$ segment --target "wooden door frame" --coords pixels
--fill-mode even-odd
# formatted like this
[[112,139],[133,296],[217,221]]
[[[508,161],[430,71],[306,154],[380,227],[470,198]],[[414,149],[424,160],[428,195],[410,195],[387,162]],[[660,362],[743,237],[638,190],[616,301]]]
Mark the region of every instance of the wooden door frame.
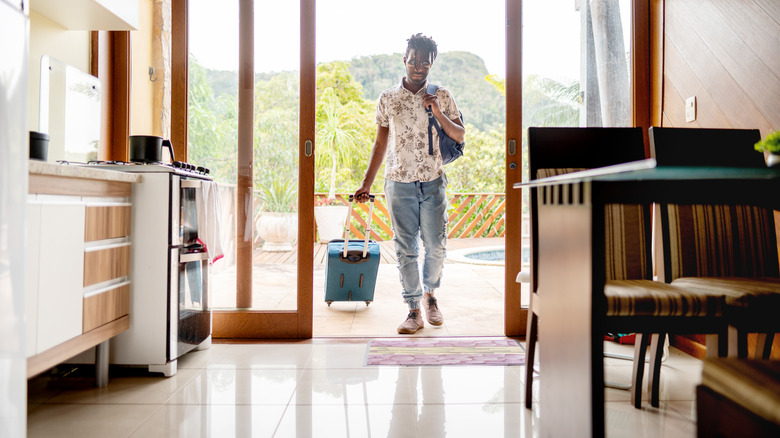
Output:
[[[506,209],[505,312],[505,336],[525,336],[528,309],[520,306],[520,286],[515,279],[522,266],[522,191],[513,189],[513,184],[522,180],[522,152],[521,147],[523,135],[522,128],[522,0],[506,0],[506,167]],[[657,123],[659,118],[653,102],[657,100],[659,76],[662,76],[662,65],[659,59],[662,55],[662,16],[663,0],[632,0],[631,33],[631,125],[642,127],[645,135],[646,155],[649,150],[647,130],[652,123]],[[651,44],[653,49],[651,66]],[[659,30],[661,42],[659,47]]]
[[[307,141],[311,142],[310,150],[315,150],[314,128],[316,61],[315,57],[316,31],[315,0],[300,0],[301,10],[300,120],[299,133],[299,220],[298,237],[299,253],[297,277],[298,285],[298,300],[297,311],[281,311],[226,310],[214,312],[214,338],[312,338],[313,329],[313,262],[314,228],[313,200],[314,184],[314,154],[307,155]],[[505,165],[507,214],[505,275],[505,336],[524,336],[528,311],[520,305],[520,285],[515,281],[522,264],[522,191],[513,189],[513,184],[522,180],[522,10],[523,0],[506,0],[506,161]],[[655,66],[651,79],[650,56],[650,33],[658,27],[651,22],[651,11],[658,11],[660,0],[632,0],[632,67],[632,125],[646,128],[650,126],[652,100],[650,84],[657,74]],[[177,155],[186,157],[187,113],[188,29],[187,18],[188,0],[172,0],[172,118],[171,136]],[[239,83],[248,73],[240,73]],[[253,66],[248,78],[253,76]],[[242,33],[241,39],[248,37]]]
[[528,309],[521,306],[521,288],[515,277],[522,267],[522,190],[514,189],[513,184],[522,181],[522,63],[522,0],[506,0],[506,138],[505,151],[506,155],[505,170],[506,221],[505,238],[504,301],[504,328],[506,336],[525,336]]
[[[315,47],[316,24],[315,0],[300,0],[301,12],[300,94],[299,151],[299,204],[298,231],[297,310],[272,311],[247,309],[251,306],[251,245],[237,245],[237,251],[249,251],[249,256],[238,262],[237,270],[242,271],[237,280],[237,310],[214,310],[212,336],[216,338],[241,339],[310,339],[313,332],[313,310],[314,182],[314,153],[306,154],[306,142],[310,140],[312,152],[314,147],[315,78],[316,74]],[[172,59],[171,140],[175,147],[176,156],[186,156],[187,135],[188,35],[188,0],[172,0]],[[239,117],[239,144],[248,143],[250,152],[253,139],[252,115],[254,87],[253,13],[253,0],[239,0],[240,16],[250,18],[239,22],[239,37],[241,41],[239,69],[239,107],[246,106],[243,112],[245,118]],[[252,175],[251,152],[238,174]],[[239,181],[239,189],[243,186],[251,191],[252,183],[250,175],[247,181]],[[238,217],[239,224],[247,219]]]
[[90,49],[91,53],[90,68],[90,74],[99,78],[103,91],[103,104],[101,108],[102,128],[100,138],[100,144],[105,145],[99,151],[99,160],[107,160],[128,161],[128,138],[130,134],[130,95],[131,73],[131,58],[130,31],[91,31],[90,36]]

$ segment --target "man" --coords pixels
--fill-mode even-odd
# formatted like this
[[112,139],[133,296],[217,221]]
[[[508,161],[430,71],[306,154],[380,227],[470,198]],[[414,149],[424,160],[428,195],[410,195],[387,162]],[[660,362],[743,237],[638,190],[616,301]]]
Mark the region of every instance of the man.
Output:
[[[453,97],[447,89],[439,87],[435,95],[426,93],[428,74],[437,56],[437,46],[434,40],[419,33],[409,38],[403,61],[406,68],[406,75],[399,84],[382,92],[378,100],[376,118],[378,129],[364,180],[355,193],[357,202],[367,202],[371,186],[385,158],[385,193],[393,230],[403,297],[409,308],[407,318],[398,328],[398,334],[413,334],[423,327],[420,302],[425,307],[426,318],[431,325],[438,326],[444,323],[434,292],[440,286],[443,263],[446,253],[446,238],[447,206],[446,193],[447,179],[443,168],[437,133],[433,129],[433,155],[429,154],[428,129],[428,116],[425,109],[429,108],[439,124],[452,139],[459,143],[464,142],[465,130]],[[421,280],[418,265],[418,238],[423,242],[425,252]]]

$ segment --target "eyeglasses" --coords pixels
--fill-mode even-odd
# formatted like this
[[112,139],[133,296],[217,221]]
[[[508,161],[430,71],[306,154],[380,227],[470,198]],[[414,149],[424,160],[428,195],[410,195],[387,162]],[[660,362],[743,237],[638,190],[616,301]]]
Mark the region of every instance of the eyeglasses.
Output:
[[430,68],[432,64],[428,61],[426,60],[421,62],[414,59],[412,59],[407,61],[408,64],[416,68],[419,67],[426,69]]

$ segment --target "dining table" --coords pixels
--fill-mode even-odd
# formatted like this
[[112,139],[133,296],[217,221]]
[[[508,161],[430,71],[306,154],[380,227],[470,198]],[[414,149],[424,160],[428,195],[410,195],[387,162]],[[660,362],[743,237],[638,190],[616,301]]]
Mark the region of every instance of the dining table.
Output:
[[638,161],[532,180],[514,184],[514,189],[527,188],[537,191],[537,206],[538,230],[538,259],[530,262],[538,265],[535,287],[544,313],[539,319],[539,395],[540,435],[544,437],[605,436],[605,402],[603,344],[605,330],[606,301],[603,291],[605,282],[604,207],[609,204],[677,204],[756,205],[780,210],[780,168],[698,167],[658,166],[653,158]]

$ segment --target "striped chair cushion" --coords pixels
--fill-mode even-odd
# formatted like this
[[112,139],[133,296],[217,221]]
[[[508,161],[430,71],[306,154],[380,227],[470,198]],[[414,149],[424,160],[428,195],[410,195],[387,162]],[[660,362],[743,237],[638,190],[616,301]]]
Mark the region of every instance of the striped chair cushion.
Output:
[[772,211],[762,208],[748,206],[708,205],[668,205],[668,211],[670,242],[670,274],[672,279],[683,277],[778,277],[778,258],[773,216]]
[[[689,291],[667,284],[646,279],[650,274],[647,246],[644,210],[642,205],[616,204],[607,204],[605,208],[605,272],[606,282],[604,291],[607,303],[607,316],[652,316],[687,317],[720,316],[723,310],[723,298],[697,289]],[[581,169],[540,169],[537,173],[537,178],[547,177],[576,171]]]
[[751,360],[731,358],[705,359],[702,370],[702,385],[707,387],[740,405],[759,416],[776,424],[780,424],[780,361],[760,360]]
[[[645,235],[646,231],[643,207],[639,205],[617,204],[607,204],[605,208],[605,252],[606,280],[646,279],[650,270]],[[569,173],[586,169],[580,168],[542,168],[537,171],[536,178],[542,178]]]
[[607,281],[604,292],[606,296],[607,306],[607,316],[655,316],[688,317],[721,316],[723,311],[723,298],[703,290],[695,289],[690,290],[663,283],[650,280],[617,280],[613,281]]
[[645,237],[646,232],[643,207],[639,205],[627,204],[607,204],[605,208],[605,256],[606,280],[629,280],[646,279],[650,272],[647,245]]
[[771,278],[765,277],[761,278],[729,277],[683,277],[673,281],[671,284],[691,290],[699,290],[705,293],[721,295],[725,298],[725,303],[731,315],[777,320],[780,315],[780,278]]
[[536,173],[536,179],[538,179],[560,175],[566,174],[579,171],[587,170],[587,168],[539,168]]

